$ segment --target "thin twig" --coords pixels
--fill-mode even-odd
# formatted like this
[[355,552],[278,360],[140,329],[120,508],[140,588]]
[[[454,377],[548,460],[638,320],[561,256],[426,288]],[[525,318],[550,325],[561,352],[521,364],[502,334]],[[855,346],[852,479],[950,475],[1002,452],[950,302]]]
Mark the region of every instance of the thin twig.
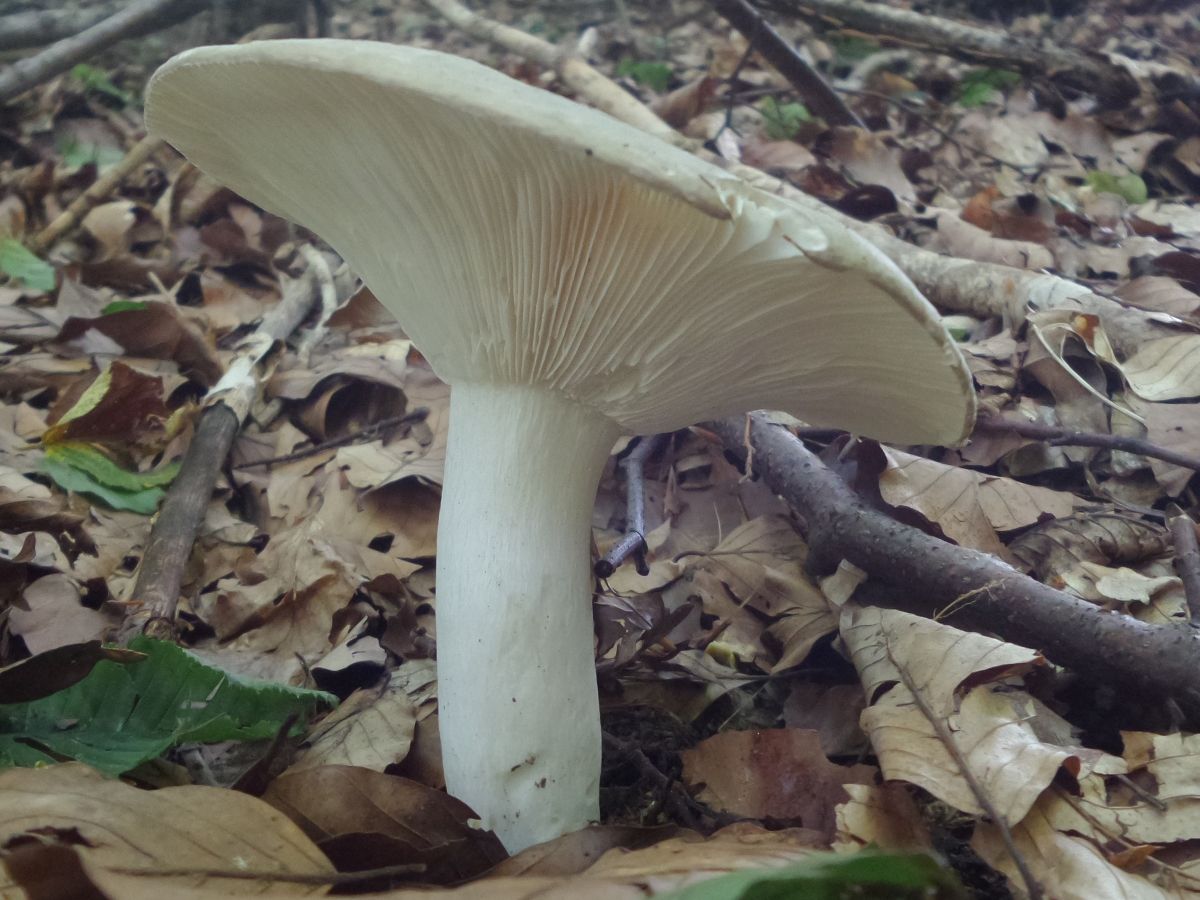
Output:
[[934,730],[939,740],[950,754],[974,797],[989,818],[999,830],[1003,841],[1025,885],[1026,891],[1031,900],[1039,900],[1046,895],[1016,844],[1011,828],[992,800],[988,792],[971,769],[963,752],[946,722],[935,713],[907,670],[893,654],[890,641],[885,634],[885,652],[920,711]]
[[105,871],[124,875],[158,877],[197,877],[280,882],[310,885],[350,885],[381,878],[425,873],[427,867],[421,863],[410,863],[350,872],[302,873],[261,870],[232,870],[193,868],[172,868],[104,867]]
[[636,571],[644,577],[650,573],[646,563],[645,554],[648,549],[644,534],[645,526],[644,519],[645,501],[644,478],[644,464],[661,444],[663,435],[656,435],[643,438],[619,464],[626,478],[626,529],[624,534],[605,556],[595,563],[594,572],[599,578],[608,578],[630,556],[634,556]]
[[1183,584],[1190,619],[1193,625],[1200,625],[1200,544],[1197,539],[1196,523],[1180,509],[1175,515],[1169,515],[1168,521],[1174,544],[1174,566]]
[[166,145],[160,138],[147,135],[131,148],[119,162],[106,171],[90,186],[70,203],[67,208],[29,242],[29,249],[35,253],[41,253],[50,247],[53,243],[78,224],[93,207],[108,197],[119,187],[120,183]]
[[329,440],[285,455],[243,463],[233,467],[235,471],[296,461],[314,456],[330,449],[374,439],[382,433],[395,427],[414,424],[425,419],[429,411],[424,407],[419,407],[406,414],[381,420],[353,433]]
[[244,339],[226,374],[212,390],[178,474],[172,484],[151,529],[132,595],[141,607],[125,624],[125,634],[139,626],[146,634],[165,639],[174,638],[174,623],[185,567],[220,472],[236,436],[251,407],[258,388],[257,368],[278,342],[287,338],[306,318],[318,300],[317,278],[310,268],[301,277],[286,284],[281,301],[266,314],[256,330]]
[[642,776],[654,783],[663,793],[665,803],[680,824],[702,832],[712,830],[705,820],[711,820],[717,828],[743,820],[739,817],[711,809],[693,798],[680,782],[660,770],[639,747],[605,732],[602,736],[604,747],[611,752],[619,754],[632,762]]
[[745,37],[751,46],[792,85],[810,110],[823,118],[828,124],[867,128],[861,119],[847,106],[845,102],[772,26],[745,0],[715,0],[716,11]]
[[975,431],[979,433],[1005,434],[1009,433],[1045,442],[1052,446],[1066,445],[1095,447],[1123,451],[1159,460],[1196,471],[1200,471],[1200,457],[1178,452],[1142,439],[1109,434],[1074,431],[1059,427],[984,414],[976,421]]
[[73,66],[125,38],[152,28],[160,28],[184,20],[207,6],[207,0],[138,0],[120,11],[85,30],[55,43],[38,53],[15,63],[0,73],[0,101],[7,101],[68,70]]

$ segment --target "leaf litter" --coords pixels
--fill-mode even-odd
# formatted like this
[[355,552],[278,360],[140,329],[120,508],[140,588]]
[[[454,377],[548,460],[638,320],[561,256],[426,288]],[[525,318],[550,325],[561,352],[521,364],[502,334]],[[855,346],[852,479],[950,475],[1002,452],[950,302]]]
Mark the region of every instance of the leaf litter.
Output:
[[[627,562],[597,587],[597,661],[607,734],[603,824],[510,858],[442,788],[436,714],[436,520],[450,395],[405,336],[325,247],[340,308],[293,346],[273,347],[254,405],[204,513],[182,581],[180,666],[219,679],[201,723],[143,702],[158,690],[201,682],[105,650],[139,603],[132,590],[154,513],[194,435],[201,402],[260,318],[280,303],[303,232],[247,204],[163,149],[44,251],[30,251],[30,239],[128,149],[141,126],[136,98],[151,63],[116,53],[98,66],[50,81],[22,99],[6,123],[0,214],[0,485],[0,745],[7,761],[53,764],[0,772],[1,845],[12,889],[60,872],[109,896],[222,896],[237,889],[293,897],[326,889],[269,878],[416,866],[357,884],[404,897],[403,885],[456,884],[459,896],[744,896],[736,885],[700,895],[686,885],[735,869],[777,868],[781,879],[830,865],[818,851],[876,849],[946,858],[980,897],[1025,890],[1012,845],[1054,895],[1164,897],[1200,894],[1195,797],[1200,749],[1166,699],[1089,683],[1023,647],[854,599],[862,574],[813,575],[803,517],[733,465],[703,427],[674,434],[646,467],[647,576]],[[591,62],[686,133],[924,247],[972,261],[1054,272],[1179,331],[1130,336],[1118,317],[1069,308],[952,310],[983,406],[991,414],[1195,452],[1199,390],[1198,140],[1146,100],[1118,113],[1083,95],[1048,101],[1035,80],[781,19],[775,24],[843,88],[872,130],[822,124],[782,78],[702,3],[674,0],[670,17],[622,6],[588,17],[547,4],[486,11],[529,32],[580,41]],[[1194,469],[1131,452],[980,432],[965,449],[893,448],[800,430],[866,499],[907,525],[985,552],[1104,609],[1171,627],[1188,627],[1189,610],[1163,519],[1168,501],[1195,513]],[[1105,25],[1119,3],[1017,15],[1013,31],[1190,67],[1193,24],[1178,12],[1136,13],[1119,36]],[[340,36],[405,40],[482,58],[516,76],[569,92],[550,72],[466,38],[421,3],[335,4],[330,24]],[[601,554],[624,530],[623,441],[599,488],[593,526]],[[244,675],[289,687],[249,688],[250,719],[240,723],[217,708]],[[221,740],[243,743],[262,779],[223,769]],[[339,709],[302,728],[290,714],[320,709],[324,690],[342,699]],[[957,895],[936,866],[913,882]],[[233,869],[259,873],[258,883],[212,874]],[[289,699],[267,714],[256,706],[280,692]],[[899,879],[902,855],[882,864]]]

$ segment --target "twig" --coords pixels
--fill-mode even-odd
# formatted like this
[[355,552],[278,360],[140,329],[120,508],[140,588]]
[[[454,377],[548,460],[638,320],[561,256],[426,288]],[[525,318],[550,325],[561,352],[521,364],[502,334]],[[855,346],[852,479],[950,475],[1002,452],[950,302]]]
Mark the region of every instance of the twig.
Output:
[[680,824],[703,832],[711,830],[704,820],[711,820],[718,828],[743,819],[710,808],[696,800],[689,794],[681,783],[660,770],[640,748],[605,731],[602,735],[604,747],[611,752],[617,753],[631,761],[642,776],[651,781],[663,792],[666,804]]
[[1180,509],[1175,515],[1169,515],[1168,521],[1174,544],[1174,568],[1182,580],[1191,623],[1200,626],[1200,546],[1198,542],[1195,522]]
[[979,417],[975,427],[975,432],[1002,434],[1009,433],[1045,442],[1052,446],[1084,446],[1123,451],[1159,460],[1196,471],[1200,471],[1200,457],[1178,452],[1142,439],[1103,433],[1079,432],[1029,421],[1022,421],[990,415]]
[[0,102],[9,100],[55,76],[117,42],[149,27],[164,27],[190,17],[206,5],[208,0],[140,0],[87,29],[53,44],[37,54],[17,62],[0,73]]
[[795,89],[810,110],[823,118],[828,124],[867,128],[861,119],[847,106],[845,102],[772,26],[745,0],[715,0],[716,11],[748,40],[752,48],[761,54]]
[[121,182],[166,145],[160,138],[147,135],[131,148],[119,162],[106,171],[90,186],[70,203],[67,208],[29,242],[29,249],[35,253],[41,253],[50,247],[53,243],[78,224],[91,209],[117,189]]
[[14,13],[0,17],[0,51],[10,51],[43,46],[70,36],[96,24],[113,13],[115,8],[112,4],[80,9],[36,9]]
[[[1015,69],[1026,75],[1048,77],[1056,83],[1103,99],[1107,107],[1122,108],[1138,96],[1138,82],[1127,67],[1120,65],[1101,55],[1081,52],[1063,44],[1023,39],[1003,31],[975,27],[937,16],[865,0],[758,0],[761,6],[827,27],[845,28],[945,54],[980,65]],[[1190,73],[1179,72],[1179,80],[1194,81]]]
[[425,0],[426,4],[463,31],[479,39],[496,43],[547,68],[554,70],[568,87],[587,98],[604,112],[668,141],[679,143],[681,136],[629,93],[579,58],[538,37],[480,16],[456,0]]
[[971,769],[955,737],[944,720],[935,713],[907,670],[893,654],[890,642],[885,634],[885,652],[917,706],[953,759],[976,801],[999,830],[1002,840],[1022,878],[1028,895],[1033,900],[1038,900],[1045,896],[1043,888],[1035,877],[1023,855],[1016,845],[1010,826],[993,802],[989,794]]
[[233,467],[235,471],[296,461],[317,455],[327,450],[373,439],[380,434],[395,427],[412,424],[425,420],[429,411],[424,407],[419,407],[406,414],[377,421],[359,431],[323,442],[285,455],[243,463]]
[[255,331],[244,340],[227,372],[210,393],[207,404],[177,475],[153,524],[132,594],[142,607],[126,624],[126,633],[141,623],[143,632],[164,639],[174,638],[174,621],[184,570],[219,474],[242,423],[247,415],[257,390],[256,368],[277,342],[286,339],[307,316],[319,299],[315,274],[311,269],[286,285],[281,301],[266,314]]
[[644,534],[644,513],[645,503],[644,480],[644,464],[660,445],[662,436],[644,437],[619,464],[625,476],[627,492],[626,503],[626,530],[624,534],[605,556],[595,563],[594,572],[599,578],[608,578],[630,555],[634,556],[636,571],[644,577],[650,573],[644,556],[647,550]]
[[[1176,698],[1191,718],[1200,718],[1200,638],[1186,629],[1145,624],[1127,615],[1111,612],[1030,578],[988,554],[956,546],[898,522],[873,509],[786,430],[756,414],[749,417],[756,472],[804,517],[812,564],[830,568],[843,559],[866,571],[872,579],[863,589],[879,582],[888,598],[907,598],[889,603],[927,616],[973,591],[973,600],[954,614],[954,621],[999,635],[1004,640],[1042,650],[1051,660],[1106,683]],[[729,451],[744,456],[746,416],[711,424]]]
[[106,871],[124,875],[158,877],[193,877],[282,882],[309,885],[350,885],[381,878],[425,873],[427,867],[422,863],[410,863],[349,872],[306,873],[284,872],[265,870],[232,870],[193,868],[174,868],[102,867]]

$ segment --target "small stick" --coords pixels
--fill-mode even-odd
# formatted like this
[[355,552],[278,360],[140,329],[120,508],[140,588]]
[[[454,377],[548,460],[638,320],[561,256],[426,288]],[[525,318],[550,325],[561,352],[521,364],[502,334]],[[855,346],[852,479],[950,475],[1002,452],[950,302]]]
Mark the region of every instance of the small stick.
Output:
[[244,880],[257,880],[309,885],[349,885],[380,878],[404,875],[421,874],[427,870],[424,863],[409,863],[351,872],[306,873],[284,872],[265,870],[230,870],[195,868],[103,867],[108,871],[123,875],[161,877],[196,877]]
[[1124,451],[1159,460],[1196,471],[1200,471],[1200,457],[1178,452],[1142,439],[1100,433],[1072,431],[1068,429],[1026,421],[1021,421],[990,415],[980,416],[975,427],[976,432],[1000,434],[1009,433],[1045,442],[1053,446],[1067,445],[1074,446],[1085,446]]
[[625,475],[627,488],[626,531],[617,543],[594,565],[594,573],[602,579],[611,576],[619,565],[632,555],[639,575],[645,576],[649,574],[649,568],[645,560],[645,553],[648,549],[644,535],[644,512],[645,506],[644,483],[644,464],[661,443],[661,435],[643,438],[619,464]]
[[132,617],[139,622],[145,618],[142,630],[154,638],[173,639],[175,617],[185,566],[220,472],[236,436],[250,408],[257,388],[256,367],[278,341],[284,340],[302,323],[319,300],[316,274],[310,267],[299,279],[289,282],[279,303],[266,314],[256,330],[245,339],[222,381],[213,389],[179,470],[155,519],[132,593],[145,612]]
[[58,239],[71,229],[96,205],[111,194],[123,180],[166,145],[161,139],[147,134],[128,151],[121,161],[105,172],[90,186],[70,203],[67,208],[29,242],[29,249],[35,253],[42,253]]
[[1174,544],[1174,567],[1183,583],[1190,618],[1192,625],[1200,625],[1200,545],[1197,538],[1195,522],[1181,510],[1176,510],[1173,514],[1169,514],[1168,521]]
[[233,466],[234,470],[242,470],[290,462],[310,457],[327,450],[366,440],[372,439],[381,433],[394,427],[414,424],[425,419],[429,413],[426,407],[419,407],[401,416],[387,418],[374,423],[357,432],[328,440],[319,444],[281,456],[248,462]]
[[772,26],[745,0],[716,0],[715,8],[795,89],[808,107],[830,125],[850,126],[867,129],[862,120],[847,106],[845,102]]
[[206,0],[138,0],[113,15],[78,33],[55,43],[38,53],[15,63],[0,73],[0,102],[10,100],[123,39],[150,27],[164,27],[187,18],[198,12],[207,5]]

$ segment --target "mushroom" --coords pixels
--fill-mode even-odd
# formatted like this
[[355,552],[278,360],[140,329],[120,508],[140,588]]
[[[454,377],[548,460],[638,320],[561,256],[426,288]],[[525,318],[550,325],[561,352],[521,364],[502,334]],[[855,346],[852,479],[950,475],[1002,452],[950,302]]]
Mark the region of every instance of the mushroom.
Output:
[[968,433],[975,408],[970,376],[932,307],[883,255],[820,210],[757,191],[713,165],[593,110],[453,55],[378,43],[331,40],[287,40],[190,50],[164,64],[147,88],[146,123],[200,168],[259,206],[308,227],[340,252],[400,323],[453,392],[438,539],[436,611],[441,735],[447,784],[513,852],[596,820],[601,747],[591,608],[590,525],[597,481],[619,434],[666,432],[709,418],[765,407],[787,410],[808,421],[902,443],[958,443]]

